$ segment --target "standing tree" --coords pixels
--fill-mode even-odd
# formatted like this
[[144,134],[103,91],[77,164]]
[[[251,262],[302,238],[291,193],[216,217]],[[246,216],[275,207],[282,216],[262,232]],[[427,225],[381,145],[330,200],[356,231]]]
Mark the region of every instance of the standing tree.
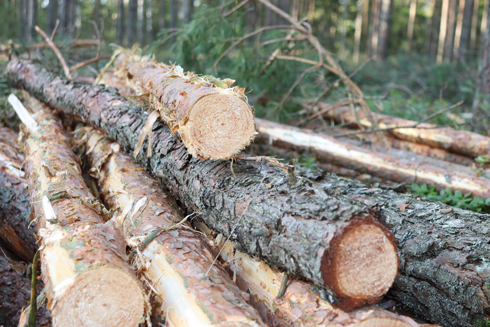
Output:
[[470,46],[469,50],[474,52],[476,44],[477,28],[478,20],[479,4],[479,0],[474,0],[474,4],[471,22],[470,42]]
[[411,0],[410,2],[409,19],[407,31],[408,46],[407,51],[409,53],[411,52],[413,44],[413,37],[415,22],[417,6],[417,0]]
[[392,0],[381,0],[379,20],[379,34],[378,32],[379,38],[377,48],[377,61],[383,61],[387,58],[389,39],[389,34],[391,19],[392,8],[393,2]]
[[[480,64],[479,75],[475,97],[473,105],[473,122],[476,126],[477,121],[480,117],[479,113],[484,109],[488,110],[490,103],[489,99],[490,89],[490,24],[486,24],[484,33],[482,33],[482,54]],[[488,19],[490,15],[490,8],[487,4],[486,10],[483,14],[484,19]]]
[[448,16],[447,25],[447,30],[445,42],[445,46],[444,54],[443,58],[448,61],[452,61],[453,57],[453,52],[455,33],[456,18],[457,8],[457,0],[449,0]]
[[131,46],[136,42],[137,34],[137,16],[138,4],[138,0],[129,0],[128,19],[127,33],[128,41],[129,45]]
[[459,60],[464,62],[467,56],[469,42],[470,38],[471,22],[471,12],[474,4],[474,0],[460,0],[460,11],[458,14],[458,21],[456,30],[455,49],[455,59]]
[[165,16],[167,11],[167,4],[166,0],[158,0],[160,1],[159,14],[158,12],[159,20],[159,29],[161,30],[165,28],[166,22]]
[[47,11],[47,33],[51,34],[52,33],[54,29],[56,24],[56,20],[58,19],[58,0],[49,0]]
[[124,11],[124,0],[118,0],[118,9],[116,26],[117,32],[117,42],[119,45],[123,45],[125,32],[124,29],[124,16],[125,18]]
[[179,6],[178,0],[170,0],[170,28],[174,29],[175,28],[177,27],[178,18],[178,14]]
[[188,23],[192,20],[193,8],[193,0],[183,0],[182,3],[183,19],[183,23],[187,24]]

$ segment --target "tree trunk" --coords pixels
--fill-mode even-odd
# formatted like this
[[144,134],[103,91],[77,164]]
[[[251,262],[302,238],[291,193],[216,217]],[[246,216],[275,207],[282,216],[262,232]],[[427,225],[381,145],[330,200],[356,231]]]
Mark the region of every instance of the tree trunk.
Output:
[[[387,131],[392,135],[402,140],[429,145],[473,158],[480,156],[485,156],[490,154],[490,138],[479,134],[461,130],[457,130],[447,127],[439,127],[433,124],[425,123],[420,124],[416,122],[380,114],[374,114],[374,118],[378,123],[378,129],[393,128],[399,126],[414,126],[416,123],[418,128],[401,128]],[[358,121],[363,126],[370,129],[372,124],[362,111],[358,110],[357,113],[359,119],[357,119],[349,107],[341,107],[328,110],[329,106],[321,103],[319,107],[326,111],[323,116],[339,121],[348,122],[356,126]]]
[[19,34],[21,38],[25,38],[26,24],[26,15],[25,4],[25,0],[19,0],[18,2],[19,22]]
[[[171,130],[179,134],[188,150],[193,155],[205,160],[226,160],[234,157],[253,141],[254,133],[253,110],[249,105],[243,90],[237,87],[230,92],[224,90],[230,88],[234,81],[224,80],[206,76],[200,77],[191,72],[178,72],[177,68],[152,61],[142,61],[141,56],[121,54],[116,61],[118,71],[124,80],[129,79],[132,85],[151,94],[152,102],[157,104],[156,113],[170,126]],[[146,135],[142,133],[140,147]],[[234,112],[230,114],[229,107],[234,107]],[[136,148],[135,155],[140,151]],[[151,126],[147,126],[149,133]],[[168,75],[170,71],[173,75]]]
[[145,37],[146,44],[150,44],[153,40],[154,35],[153,30],[153,11],[152,0],[146,0],[145,16],[146,20]]
[[439,33],[442,15],[442,10],[443,0],[435,0],[434,15],[433,13],[432,20],[432,37],[430,50],[430,56],[435,59],[436,57],[437,59],[438,51]]
[[380,14],[381,0],[373,0],[372,5],[371,12],[371,22],[369,40],[369,56],[376,56],[378,47],[379,39]]
[[136,43],[143,45],[143,39],[145,23],[144,8],[144,6],[145,0],[137,0],[137,36],[135,42]]
[[472,10],[476,0],[465,0],[465,4],[464,9],[462,23],[461,34],[458,53],[460,62],[461,61],[465,63],[469,56],[469,44],[471,32],[471,20]]
[[22,167],[23,157],[18,153],[17,134],[5,127],[0,127],[0,202],[0,244],[12,252],[19,258],[27,262],[31,262],[37,249],[36,239],[34,235],[34,229],[29,230],[28,226],[30,222],[31,207],[27,193],[27,182],[24,176],[24,172],[19,169]]
[[51,35],[56,25],[56,22],[58,18],[58,0],[49,0],[49,2],[47,10],[47,30],[46,32],[50,35]]
[[[482,53],[479,65],[479,74],[477,84],[476,92],[473,105],[473,119],[475,123],[479,119],[480,113],[479,115],[480,110],[485,110],[486,106],[490,103],[490,101],[486,98],[490,91],[490,24],[487,24],[484,32],[481,37],[482,41],[482,50],[481,48]],[[490,15],[490,8],[488,5],[486,8],[487,12],[484,12],[484,16]],[[487,151],[481,155],[489,153],[490,151]]]
[[127,33],[128,43],[131,47],[136,41],[137,43],[137,16],[138,4],[138,0],[129,0],[128,17]]
[[480,43],[479,41],[480,47],[476,53],[477,53],[482,56],[485,51],[484,45],[485,41],[486,28],[488,24],[488,20],[489,16],[488,12],[489,4],[489,0],[482,0],[484,1],[484,5],[480,29]]
[[488,235],[490,215],[477,213],[450,207],[439,202],[423,199],[407,194],[399,194],[391,190],[369,186],[355,181],[339,178],[334,175],[326,175],[320,183],[327,189],[333,188],[345,195],[362,201],[370,207],[380,212],[382,219],[394,233],[397,240],[401,258],[399,274],[393,287],[388,294],[400,303],[429,321],[450,327],[465,327],[484,319],[484,311],[488,306],[490,298],[486,285],[490,274],[490,270],[486,263],[489,259],[490,244],[480,241]]
[[160,1],[159,14],[159,29],[161,30],[165,28],[166,26],[166,21],[165,17],[167,12],[167,4],[166,0],[158,0]]
[[189,23],[192,19],[193,9],[193,0],[182,0],[183,22],[185,24]]
[[444,56],[444,46],[446,42],[447,28],[448,24],[448,20],[449,2],[453,0],[442,0],[441,18],[438,44],[437,55],[437,62],[438,64],[442,63]]
[[[145,154],[136,158],[155,176],[160,177],[172,194],[191,210],[200,212],[206,223],[218,231],[238,242],[251,255],[262,258],[274,267],[285,270],[292,276],[300,276],[329,291],[332,302],[337,297],[340,308],[351,308],[376,301],[390,288],[398,264],[396,252],[390,240],[390,234],[375,220],[373,216],[355,201],[345,201],[343,197],[337,197],[333,191],[321,191],[304,179],[294,180],[293,174],[286,175],[282,169],[267,164],[240,160],[233,164],[233,172],[228,161],[205,161],[192,157],[164,124],[157,121],[153,129],[152,157],[148,160]],[[128,151],[132,152],[136,146],[142,130],[148,118],[141,109],[130,104],[116,93],[104,87],[71,83],[44,70],[37,64],[15,59],[8,64],[6,72],[13,83],[26,89],[55,108],[68,114],[77,116],[105,131]]]
[[370,151],[357,146],[341,142],[335,139],[321,134],[317,134],[310,131],[270,122],[256,118],[257,129],[261,138],[273,141],[277,140],[281,144],[290,148],[303,150],[308,149],[316,156],[324,161],[361,172],[370,174],[387,180],[410,184],[415,183],[425,183],[434,186],[438,189],[457,189],[464,193],[470,192],[475,196],[490,197],[490,181],[485,178],[479,178],[468,168],[466,172],[462,169],[454,169],[455,165],[447,163],[447,167],[434,165],[431,157],[423,161],[419,160],[412,161],[411,158],[400,158],[381,152]]
[[478,25],[478,20],[479,4],[479,0],[474,0],[474,4],[472,17],[471,24],[470,48],[470,52],[471,51],[475,53],[477,52],[476,42]]
[[410,54],[412,50],[413,44],[413,36],[415,23],[417,7],[417,0],[411,0],[410,3],[409,15],[409,19],[407,31],[408,46],[407,51]]
[[125,28],[124,24],[125,20],[125,15],[124,0],[118,0],[118,7],[117,24],[116,28],[117,32],[117,43],[122,46],[124,43]]
[[[135,238],[144,239],[153,232],[163,229],[162,233],[145,248],[141,248],[138,263],[145,267],[144,274],[158,292],[163,301],[160,314],[169,318],[173,325],[182,326],[217,326],[224,323],[239,326],[264,326],[259,316],[243,297],[245,293],[240,291],[222,268],[214,263],[214,256],[206,243],[206,239],[193,231],[189,223],[166,231],[169,227],[183,220],[184,216],[176,203],[170,195],[157,187],[158,182],[152,178],[126,154],[118,151],[119,145],[108,140],[100,133],[91,128],[84,128],[76,132],[75,142],[84,146],[87,157],[91,175],[98,180],[102,197],[110,209],[128,213],[128,218],[123,214],[113,218],[114,222],[122,227],[123,234],[129,247],[134,248],[141,246],[141,242],[135,242]],[[144,201],[141,209],[137,209],[140,202]]]
[[457,9],[457,0],[449,0],[448,19],[447,28],[447,32],[446,36],[445,45],[444,57],[446,60],[451,62],[453,59],[454,42],[455,34],[455,29]]
[[359,63],[360,47],[362,33],[363,19],[363,6],[367,5],[363,3],[367,1],[368,0],[360,0],[356,3],[358,3],[357,7],[357,11],[355,23],[355,33],[354,48],[353,59],[355,63]]
[[461,61],[461,54],[460,50],[462,33],[463,25],[463,19],[465,12],[465,8],[467,4],[465,0],[459,0],[459,7],[458,11],[456,27],[455,32],[454,46],[453,53],[453,58],[456,60]]
[[101,0],[95,0],[95,3],[93,11],[93,19],[97,27],[97,29],[101,30],[101,26],[100,13]]
[[385,60],[388,54],[388,50],[390,31],[391,20],[391,16],[393,1],[391,0],[380,0],[381,2],[380,6],[379,25],[379,38],[377,50],[377,61],[381,62]]
[[178,22],[178,18],[179,4],[178,0],[170,0],[170,28],[175,29],[177,26]]
[[[143,316],[144,300],[143,291],[130,266],[126,263],[125,246],[124,241],[114,228],[103,223],[103,215],[105,208],[92,195],[83,181],[78,159],[71,150],[68,138],[63,134],[61,126],[55,117],[45,111],[45,107],[38,104],[36,118],[37,130],[30,129],[23,137],[22,146],[25,153],[25,172],[28,177],[30,197],[34,216],[38,218],[37,226],[42,248],[41,259],[42,278],[46,286],[54,326],[78,326],[86,324],[93,326],[136,326]],[[105,307],[101,315],[100,307]]]
[[341,34],[340,43],[339,55],[342,57],[346,57],[346,53],[347,31],[347,23],[348,25],[347,19],[349,0],[340,0],[340,6],[339,8],[341,12],[340,33]]
[[37,33],[34,28],[37,24],[37,13],[38,9],[37,0],[26,0],[27,7],[26,10],[27,22],[26,30],[27,28],[26,35],[26,41],[30,42],[35,40],[37,37]]
[[350,326],[401,327],[415,327],[419,325],[409,318],[402,317],[374,306],[366,307],[347,313],[333,306],[313,292],[310,285],[302,281],[294,280],[290,281],[283,296],[277,298],[284,275],[272,269],[262,261],[253,258],[237,250],[237,245],[230,241],[226,242],[221,236],[208,228],[203,222],[194,220],[194,226],[208,236],[209,243],[215,246],[215,253],[220,253],[220,257],[224,265],[227,265],[235,278],[238,286],[251,294],[253,302],[269,326],[313,327],[320,326],[327,327]]

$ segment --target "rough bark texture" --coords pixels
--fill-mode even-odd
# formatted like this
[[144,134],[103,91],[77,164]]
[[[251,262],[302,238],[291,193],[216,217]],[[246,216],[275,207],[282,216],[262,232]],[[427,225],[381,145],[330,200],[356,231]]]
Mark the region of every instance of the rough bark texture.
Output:
[[[54,326],[84,325],[97,326],[135,326],[142,317],[144,302],[142,290],[126,261],[124,240],[112,227],[103,223],[102,214],[105,209],[92,195],[83,181],[78,159],[70,149],[68,138],[63,134],[61,125],[53,116],[40,108],[35,117],[38,124],[38,131],[27,131],[23,138],[22,146],[25,153],[25,171],[29,181],[29,192],[34,215],[38,219],[37,226],[43,248],[41,259],[42,276],[47,289],[48,307],[52,314]],[[54,211],[55,217],[46,217],[43,196],[48,197]]]
[[386,188],[369,186],[356,181],[349,180],[327,174],[320,183],[327,189],[334,188],[346,196],[362,201],[374,210],[379,211],[381,219],[391,230],[397,239],[400,256],[399,274],[393,287],[388,294],[424,318],[444,326],[456,326],[461,327],[471,325],[484,318],[484,313],[490,306],[490,291],[484,287],[490,283],[490,245],[483,241],[488,238],[490,215],[477,213],[450,207],[441,203],[423,199],[407,194],[399,194]]
[[[249,297],[247,293],[242,293],[230,279],[225,271],[217,265],[213,264],[214,257],[202,235],[195,233],[187,222],[185,225],[161,233],[144,249],[140,250],[141,255],[135,257],[141,272],[149,279],[163,301],[161,308],[161,314],[171,321],[174,326],[263,326],[260,317],[245,299]],[[118,151],[119,145],[108,140],[100,133],[89,127],[77,131],[75,142],[85,147],[91,175],[98,179],[102,197],[111,209],[127,212],[128,216],[122,214],[112,219],[122,226],[124,236],[128,245],[134,250],[149,235],[159,229],[168,228],[182,220],[184,216],[173,198],[157,186],[158,182],[150,177],[144,169],[125,153]],[[145,199],[141,208],[136,205],[141,199]]]
[[[418,125],[419,128],[404,128],[394,129],[388,132],[400,139],[428,145],[475,158],[481,155],[484,156],[490,154],[490,138],[482,135],[466,131],[455,130],[448,127],[439,127],[433,124],[423,123]],[[362,126],[369,128],[372,124],[362,111],[357,111],[358,120],[350,108],[344,107],[339,107],[324,113],[325,117],[354,124],[358,121]],[[400,126],[414,126],[416,122],[388,116],[380,114],[373,114],[378,122],[378,128],[382,129]],[[326,105],[320,104],[320,110]]]
[[[294,185],[288,185],[288,178],[280,168],[268,166],[266,162],[256,163],[239,160],[233,166],[233,174],[229,162],[217,161],[203,161],[190,155],[181,143],[164,124],[157,121],[153,129],[153,154],[151,158],[141,154],[136,158],[155,176],[160,177],[173,195],[192,211],[200,212],[206,223],[225,235],[239,242],[248,253],[262,258],[273,266],[287,271],[292,276],[300,276],[332,291],[346,308],[376,301],[391,285],[391,265],[396,263],[396,253],[391,251],[389,243],[366,245],[362,250],[379,249],[372,265],[354,267],[352,273],[358,272],[369,278],[374,277],[379,268],[385,272],[379,284],[366,280],[362,290],[367,290],[374,286],[373,296],[368,296],[361,300],[340,290],[336,274],[332,274],[332,265],[342,264],[335,261],[336,247],[348,230],[362,230],[365,226],[391,239],[390,234],[383,229],[364,206],[337,195],[334,190],[321,190],[304,179],[298,179]],[[71,83],[44,70],[41,66],[26,61],[14,60],[8,64],[7,72],[10,80],[53,107],[66,113],[77,116],[89,123],[106,131],[109,136],[123,146],[127,152],[133,152],[148,116],[139,108],[131,105],[114,91],[103,87]],[[329,276],[322,275],[322,271],[329,271]]]
[[469,168],[461,167],[462,172],[449,167],[456,167],[443,161],[439,163],[441,167],[433,166],[435,159],[427,158],[428,163],[417,160],[403,159],[380,152],[371,151],[348,143],[344,143],[334,138],[289,126],[258,119],[256,119],[257,129],[261,136],[269,140],[275,140],[284,146],[301,149],[307,149],[318,157],[329,162],[351,169],[393,181],[408,183],[426,183],[435,186],[439,189],[449,188],[455,190],[459,190],[464,193],[472,192],[475,196],[490,197],[490,181],[485,178],[478,178]]
[[133,53],[120,53],[115,62],[116,70],[116,76],[128,81],[134,89],[150,95],[149,101],[153,105],[151,109],[156,109],[160,116],[169,126],[172,131],[178,133],[190,153],[203,159],[226,160],[235,157],[253,140],[255,132],[253,108],[249,105],[243,89],[238,87],[230,88],[234,81],[229,79],[222,80],[209,76],[200,76],[191,72],[184,72],[180,66],[171,66],[159,63],[153,60],[145,59]]
[[253,258],[237,250],[237,246],[233,242],[225,241],[221,234],[215,233],[200,221],[195,221],[194,226],[207,235],[211,246],[215,247],[215,252],[220,254],[223,265],[227,266],[236,280],[238,286],[243,290],[251,294],[254,305],[259,311],[269,326],[313,327],[318,326],[326,327],[357,326],[394,327],[415,327],[420,326],[409,318],[400,316],[373,306],[366,307],[347,313],[337,308],[321,298],[313,291],[311,285],[302,281],[294,280],[289,282],[286,291],[282,297],[278,298],[278,296],[284,275],[272,269],[262,261]]
[[23,158],[18,152],[17,134],[5,127],[0,127],[0,243],[15,254],[19,258],[27,262],[32,262],[37,247],[34,228],[29,229],[28,227],[30,220],[31,208],[27,191],[27,182],[24,176],[24,172],[21,170]]

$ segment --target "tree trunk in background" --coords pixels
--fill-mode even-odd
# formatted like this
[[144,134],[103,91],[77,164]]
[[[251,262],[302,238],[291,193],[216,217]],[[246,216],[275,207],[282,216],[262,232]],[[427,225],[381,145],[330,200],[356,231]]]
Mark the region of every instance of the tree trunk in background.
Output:
[[170,0],[170,28],[175,28],[177,27],[178,19],[178,15],[179,5],[178,0]]
[[342,57],[346,56],[346,46],[347,38],[346,40],[347,32],[347,23],[348,25],[347,18],[349,0],[340,0],[340,7],[342,14],[341,13],[342,16],[340,26],[341,40],[339,53],[340,57]]
[[130,47],[136,42],[137,32],[137,16],[138,4],[138,0],[129,0],[128,20],[127,33],[128,40],[128,44]]
[[57,10],[58,12],[58,0],[49,0],[49,2],[47,10],[47,34],[50,35],[53,31],[56,24],[56,20],[58,19]]
[[439,31],[441,22],[442,2],[444,0],[435,0],[435,9],[433,17],[432,28],[432,36],[430,52],[431,57],[435,59],[437,56],[439,35]]
[[442,0],[441,20],[440,25],[439,39],[438,43],[437,54],[437,62],[438,64],[442,63],[443,59],[444,51],[444,47],[446,39],[447,28],[448,22],[448,15],[449,1],[451,0]]
[[457,7],[458,3],[457,0],[449,0],[448,20],[447,27],[447,31],[445,43],[444,59],[448,61],[452,61],[453,57],[454,52],[453,54],[455,35],[455,29],[457,13]]
[[433,33],[432,32],[435,18],[436,0],[431,0],[430,5],[430,14],[427,20],[426,42],[425,49],[426,56],[430,56],[431,54],[431,50]]
[[[79,25],[77,25],[77,13],[79,10],[80,5],[77,0],[71,0],[70,4],[69,19],[69,26],[70,26],[69,30],[69,34],[71,39],[75,39],[75,34],[77,26],[81,26],[81,16],[80,18]],[[103,28],[103,16],[101,22]],[[103,29],[99,32],[103,33]],[[81,15],[81,10],[80,12],[80,17]],[[100,36],[103,37],[103,35]]]
[[117,42],[119,45],[123,45],[124,41],[124,34],[125,36],[124,29],[124,0],[118,0],[118,10],[116,26],[117,32],[116,30],[117,36]]
[[[468,56],[468,45],[470,37],[471,23],[471,13],[473,6],[474,0],[460,0],[464,5],[460,5],[460,12],[458,15],[458,24],[456,32],[455,51],[455,59],[456,59],[462,62],[465,62]],[[461,18],[461,23],[459,22]]]
[[293,0],[292,2],[291,15],[294,19],[298,20],[299,14],[299,0]]
[[413,38],[414,28],[416,16],[417,4],[417,0],[411,0],[410,3],[409,19],[407,33],[408,45],[407,52],[410,53],[412,49],[413,45]]
[[480,36],[481,34],[479,45],[480,43],[480,48],[474,50],[478,50],[478,54],[482,56],[484,56],[484,47],[486,31],[486,28],[488,24],[488,19],[489,17],[488,12],[489,4],[489,0],[483,0],[484,2],[484,6],[480,30],[481,31]]
[[[183,23],[186,24],[190,22],[192,18],[193,8],[193,0],[183,0],[182,3],[183,19]],[[253,16],[254,15],[252,11],[248,16],[252,15]],[[254,4],[250,3],[248,4],[254,6],[252,5]]]
[[[265,26],[271,26],[272,24],[272,12],[267,6],[265,9],[265,23],[264,21]],[[311,21],[309,17],[310,23]]]
[[380,12],[379,19],[379,37],[377,51],[377,61],[384,61],[386,58],[388,53],[388,49],[390,30],[391,20],[391,16],[393,1],[391,0],[381,0]]
[[74,0],[60,0],[59,5],[58,12],[58,16],[60,21],[59,26],[58,28],[62,37],[69,38],[70,36],[70,31],[69,31],[71,23],[69,17],[70,19],[70,12],[71,2]]
[[137,0],[137,36],[135,42],[141,44],[139,45],[143,45],[143,32],[145,23],[144,22],[144,4],[145,0]]
[[165,16],[167,11],[167,4],[166,0],[158,0],[160,1],[159,14],[158,13],[159,19],[159,29],[161,30],[165,28],[166,22]]
[[153,29],[153,11],[152,0],[146,0],[145,16],[146,20],[145,38],[146,44],[150,44],[152,41],[154,36]]
[[354,46],[353,59],[355,63],[359,63],[360,44],[362,32],[363,22],[363,8],[367,5],[364,3],[368,0],[359,0],[357,3],[357,11],[355,23],[355,35]]
[[314,18],[315,4],[315,0],[309,0],[308,11],[308,20],[310,23],[310,24],[312,23]]
[[476,47],[475,48],[476,43],[477,29],[478,21],[479,1],[480,0],[474,0],[473,12],[471,22],[471,27],[470,46],[469,50],[473,53],[475,53]]
[[93,19],[98,29],[101,31],[101,27],[100,12],[101,0],[95,0],[95,3],[93,13]]
[[26,6],[27,4],[26,11],[27,22],[26,29],[26,42],[30,42],[36,39],[36,35],[37,33],[34,28],[36,26],[37,22],[37,0],[26,0]]
[[[282,10],[287,13],[290,13],[290,0],[278,0],[277,2],[277,6]],[[285,19],[281,17],[277,17],[277,24],[288,24],[288,23]]]
[[[482,97],[482,95],[488,95],[490,92],[490,24],[486,24],[486,28],[484,32],[481,36],[481,42],[482,47],[481,52],[482,53],[479,70],[479,77],[475,99],[473,105],[473,121],[476,122],[480,118],[478,114],[481,110],[482,104],[488,105],[490,102],[486,96]],[[487,4],[486,11],[482,13],[484,18],[490,16],[489,7]]]
[[26,19],[25,12],[25,6],[24,0],[18,0],[18,9],[19,17],[18,22],[19,20],[19,36],[24,38],[25,34]]
[[371,12],[371,24],[369,34],[369,44],[368,48],[370,57],[371,56],[375,56],[377,53],[378,44],[379,40],[379,30],[380,8],[381,0],[373,0]]

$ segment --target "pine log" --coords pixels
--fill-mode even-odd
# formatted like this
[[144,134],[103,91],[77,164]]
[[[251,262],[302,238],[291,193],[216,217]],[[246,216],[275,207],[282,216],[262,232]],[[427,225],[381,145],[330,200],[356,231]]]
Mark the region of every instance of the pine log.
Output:
[[[459,130],[455,130],[449,127],[444,127],[433,124],[425,123],[418,124],[416,128],[407,128],[407,126],[414,126],[417,122],[380,114],[373,114],[375,119],[378,122],[377,129],[392,129],[387,132],[399,139],[422,144],[443,149],[473,158],[475,158],[481,155],[485,156],[490,155],[490,138],[476,133]],[[363,111],[359,110],[355,113],[348,107],[341,107],[328,109],[328,104],[319,104],[320,111],[325,110],[324,116],[328,118],[353,124],[354,126],[359,124],[367,128],[371,128],[372,123],[365,115]],[[402,127],[393,129],[395,127]]]
[[490,244],[486,241],[490,228],[490,215],[454,208],[435,201],[425,200],[409,194],[400,194],[386,188],[370,186],[356,181],[340,178],[334,175],[328,174],[316,181],[328,189],[334,188],[344,195],[363,202],[371,208],[379,213],[382,220],[396,236],[400,257],[399,273],[393,287],[388,294],[410,310],[432,322],[451,327],[460,327],[472,325],[484,319],[490,309],[490,290],[486,288],[490,281]]
[[[35,117],[38,126],[36,131],[25,129],[22,145],[25,153],[25,171],[29,181],[29,192],[34,215],[38,219],[37,227],[43,249],[41,259],[42,277],[47,289],[48,307],[53,317],[53,326],[136,326],[143,316],[144,298],[141,287],[126,260],[124,240],[114,228],[105,224],[102,215],[105,209],[92,195],[83,181],[78,159],[70,149],[69,140],[64,134],[60,123],[48,111],[39,110]],[[45,217],[50,203],[54,211],[54,217]]]
[[424,183],[432,185],[439,189],[447,189],[459,190],[464,193],[470,192],[475,196],[480,196],[486,198],[490,197],[490,180],[477,177],[469,173],[436,167],[430,164],[397,158],[383,153],[370,151],[356,146],[344,143],[328,136],[301,129],[264,120],[256,119],[257,129],[261,136],[268,140],[274,140],[282,145],[295,149],[306,149],[321,159],[344,167],[373,175],[392,181],[408,183]]
[[17,136],[13,131],[5,127],[0,126],[0,244],[4,246],[15,254],[18,258],[27,262],[31,262],[37,249],[36,239],[34,233],[34,229],[29,229],[28,227],[30,220],[31,208],[27,191],[27,182],[21,169],[23,158],[19,151]]
[[193,225],[208,236],[208,242],[215,248],[215,252],[220,254],[220,258],[232,273],[239,287],[251,294],[253,302],[269,326],[311,327],[315,326],[332,327],[349,326],[353,327],[360,326],[393,327],[418,327],[419,325],[409,318],[397,315],[375,306],[369,306],[347,313],[337,308],[319,297],[308,283],[296,280],[289,281],[284,296],[278,297],[284,275],[272,269],[262,261],[251,257],[237,250],[238,246],[233,242],[225,240],[222,235],[211,231],[201,220],[194,220]]
[[[119,150],[119,145],[108,140],[100,133],[89,127],[77,130],[75,142],[80,146],[85,146],[85,152],[92,176],[98,179],[101,196],[112,210],[118,210],[123,213],[113,218],[122,228],[127,243],[131,249],[141,248],[148,235],[163,229],[161,233],[143,249],[139,250],[137,259],[142,271],[151,283],[163,301],[162,314],[174,326],[264,326],[259,316],[246,300],[250,296],[237,288],[224,270],[213,262],[214,258],[203,236],[193,231],[188,223],[167,231],[172,226],[185,218],[172,196],[157,187],[158,182],[150,177],[131,157]],[[136,204],[142,199],[144,204],[141,208]]]
[[[238,161],[233,164],[225,161],[205,161],[192,157],[167,126],[157,121],[153,129],[152,157],[141,154],[136,158],[154,176],[159,177],[173,195],[191,211],[199,212],[208,225],[241,244],[249,254],[262,258],[274,267],[288,272],[290,276],[302,277],[327,290],[331,301],[337,300],[342,308],[350,308],[377,301],[391,286],[397,271],[398,261],[391,235],[364,206],[336,194],[334,190],[320,190],[305,179],[298,179],[291,185],[287,184],[291,179],[281,169],[263,162]],[[83,85],[69,82],[48,72],[39,65],[24,60],[13,60],[8,64],[7,73],[10,80],[53,107],[67,114],[77,116],[94,126],[102,129],[128,152],[133,152],[148,117],[144,111],[130,104],[112,90],[101,86]]]
[[196,156],[202,159],[224,160],[232,158],[239,154],[253,139],[255,134],[254,117],[254,110],[248,103],[244,88],[237,87],[231,88],[234,81],[229,79],[222,80],[209,76],[199,76],[192,72],[184,72],[180,66],[170,66],[133,54],[120,54],[117,58],[117,67],[116,76],[125,78],[137,89],[150,95],[151,110],[156,110],[173,132],[177,132],[191,155]]

